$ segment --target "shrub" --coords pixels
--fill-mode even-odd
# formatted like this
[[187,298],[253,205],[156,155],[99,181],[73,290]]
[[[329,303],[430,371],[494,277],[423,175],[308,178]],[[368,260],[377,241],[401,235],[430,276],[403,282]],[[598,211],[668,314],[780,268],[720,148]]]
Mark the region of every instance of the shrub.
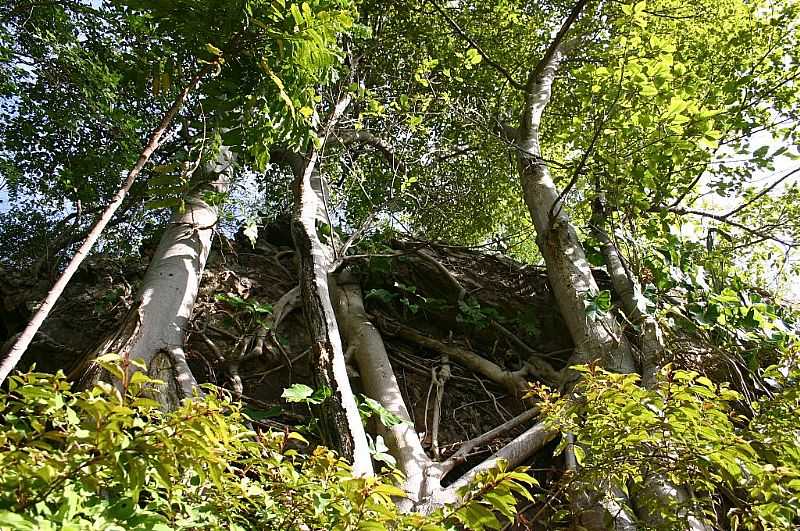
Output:
[[184,402],[176,411],[165,413],[151,397],[156,383],[140,371],[131,372],[111,355],[101,361],[122,383],[117,386],[101,383],[90,390],[74,390],[61,373],[55,375],[31,372],[10,378],[7,391],[0,393],[0,527],[18,530],[62,530],[288,529],[384,529],[433,531],[453,528],[457,523],[477,529],[501,527],[493,509],[514,517],[514,491],[529,496],[521,483],[533,483],[533,479],[520,471],[508,472],[501,468],[490,472],[465,491],[466,499],[456,507],[440,509],[430,515],[400,514],[392,498],[404,495],[396,485],[401,474],[393,469],[378,478],[352,477],[350,467],[324,446],[303,454],[295,448],[305,440],[298,433],[254,432],[241,408],[217,388],[206,387],[204,395]]

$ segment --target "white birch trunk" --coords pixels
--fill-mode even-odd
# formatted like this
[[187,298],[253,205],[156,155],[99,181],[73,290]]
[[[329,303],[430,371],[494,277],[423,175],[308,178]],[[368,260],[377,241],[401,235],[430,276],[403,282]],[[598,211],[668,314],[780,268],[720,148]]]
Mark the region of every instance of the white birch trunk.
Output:
[[377,431],[385,440],[400,469],[406,477],[403,487],[408,496],[408,500],[402,500],[398,504],[402,510],[411,510],[441,488],[439,479],[441,474],[423,448],[404,401],[380,333],[371,322],[365,310],[360,285],[346,272],[340,275],[335,297],[336,313],[342,335],[353,355],[359,370],[364,390],[369,397],[377,401],[386,409],[404,421],[390,428],[379,424]]
[[[183,398],[190,397],[196,392],[197,383],[189,368],[184,347],[187,331],[206,261],[211,248],[213,231],[218,219],[218,209],[204,201],[201,191],[186,199],[184,212],[175,212],[152,258],[133,308],[125,318],[118,331],[103,344],[96,354],[113,352],[130,359],[144,360],[150,374],[167,382],[158,398],[166,408],[172,408]],[[206,173],[214,178],[203,190],[222,192],[227,190],[234,157],[228,149],[224,148],[217,161],[206,165]],[[99,377],[96,367],[90,379]]]

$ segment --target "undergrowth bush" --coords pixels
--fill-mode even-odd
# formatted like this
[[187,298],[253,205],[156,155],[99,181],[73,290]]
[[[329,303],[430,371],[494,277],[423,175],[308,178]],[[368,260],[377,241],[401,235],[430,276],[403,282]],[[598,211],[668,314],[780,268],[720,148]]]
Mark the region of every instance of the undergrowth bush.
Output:
[[528,474],[501,468],[484,475],[464,492],[465,498],[458,506],[440,509],[430,515],[400,514],[392,498],[404,495],[396,485],[401,473],[392,470],[376,478],[352,477],[350,467],[322,446],[304,454],[296,449],[303,436],[289,432],[254,432],[241,408],[216,388],[207,387],[204,395],[184,402],[176,411],[165,413],[151,397],[156,383],[140,371],[131,371],[112,356],[102,359],[103,366],[122,381],[118,386],[102,383],[89,390],[74,390],[61,373],[55,375],[32,372],[10,378],[7,391],[0,392],[0,528],[19,530],[168,530],[172,529],[377,530],[384,529],[434,531],[464,526],[475,529],[502,527],[494,511],[513,518],[515,494],[531,497],[523,484],[535,482]]
[[[658,514],[661,522],[657,529],[686,529],[688,515],[700,516],[717,528],[760,530],[784,530],[800,528],[800,401],[800,369],[795,358],[762,371],[762,378],[772,390],[765,389],[760,400],[747,404],[741,395],[724,384],[717,384],[696,372],[677,370],[667,365],[660,373],[657,384],[651,389],[640,387],[637,374],[613,374],[593,366],[574,367],[584,375],[570,396],[564,397],[540,387],[532,392],[543,401],[540,405],[548,423],[554,428],[575,438],[574,453],[579,466],[568,487],[577,492],[597,491],[599,485],[617,485],[627,494],[649,479],[664,478],[674,485],[685,486],[691,497],[681,503],[673,497],[671,506],[658,506],[656,499],[645,500],[648,512]],[[566,449],[568,438],[563,437],[557,453]]]

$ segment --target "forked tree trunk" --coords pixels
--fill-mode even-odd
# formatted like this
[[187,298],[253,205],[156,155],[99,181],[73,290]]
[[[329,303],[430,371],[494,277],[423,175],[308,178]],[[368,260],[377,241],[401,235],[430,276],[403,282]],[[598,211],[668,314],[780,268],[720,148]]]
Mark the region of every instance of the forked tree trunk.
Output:
[[[484,461],[468,471],[445,489],[441,485],[441,478],[451,470],[457,461],[434,462],[425,452],[411,420],[391,365],[380,333],[371,322],[365,310],[360,286],[349,273],[342,273],[337,286],[336,305],[337,315],[343,335],[357,363],[363,386],[368,396],[378,401],[385,408],[405,422],[389,428],[379,426],[377,431],[385,437],[388,446],[406,477],[404,488],[410,498],[399,503],[400,508],[428,513],[443,505],[457,503],[459,499],[458,490],[475,479],[478,474],[497,466],[502,459],[512,468],[521,465],[558,434],[540,423],[525,431]],[[472,441],[468,441],[462,450],[468,453]],[[535,417],[535,413],[522,414],[526,420]]]
[[[526,88],[525,103],[517,133],[517,157],[524,199],[537,233],[537,244],[544,258],[549,281],[561,312],[575,345],[575,352],[568,361],[569,365],[597,362],[607,369],[619,372],[634,372],[636,368],[631,350],[616,319],[610,313],[589,319],[585,307],[599,292],[576,232],[565,210],[541,153],[539,137],[542,115],[550,100],[553,82],[564,55],[563,46],[560,40],[581,6],[580,2],[542,61],[532,73]],[[625,506],[624,498],[613,485],[602,485],[593,493],[587,493],[573,500],[579,513],[579,524],[589,529],[608,529],[607,520],[611,519],[616,530],[636,530],[633,516]],[[578,376],[565,370],[564,388],[570,388]]]
[[[134,306],[121,323],[117,332],[108,338],[96,351],[97,355],[113,352],[129,359],[141,359],[147,365],[149,374],[166,382],[156,397],[166,409],[174,408],[182,398],[190,397],[196,391],[197,383],[188,366],[184,349],[187,328],[189,324],[202,275],[211,246],[214,227],[218,220],[218,208],[203,201],[202,191],[223,192],[227,190],[234,158],[229,149],[223,148],[219,158],[205,167],[206,177],[214,178],[203,189],[186,200],[184,211],[175,213],[152,258]],[[104,377],[99,367],[91,366],[81,381],[85,385]]]

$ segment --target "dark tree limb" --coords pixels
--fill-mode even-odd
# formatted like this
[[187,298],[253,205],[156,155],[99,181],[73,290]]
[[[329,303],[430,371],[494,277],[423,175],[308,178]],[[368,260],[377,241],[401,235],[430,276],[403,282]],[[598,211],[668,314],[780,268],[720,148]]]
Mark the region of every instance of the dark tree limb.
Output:
[[427,0],[433,7],[446,21],[456,33],[469,43],[481,56],[487,63],[499,73],[514,87],[519,90],[525,89],[525,85],[517,81],[509,71],[502,65],[491,57],[480,45],[477,41],[458,25],[458,23],[434,0]]
[[[766,240],[770,240],[790,248],[796,247],[800,244],[793,242],[787,241],[776,236],[766,233],[760,229],[748,227],[748,226],[730,219],[725,215],[699,210],[680,207],[668,207],[665,211],[679,215],[690,215],[712,219],[739,229],[747,233]],[[659,208],[654,207],[651,211],[656,212],[664,210]]]
[[351,130],[337,132],[334,140],[343,145],[349,145],[355,143],[371,146],[381,153],[392,171],[397,171],[401,173],[406,173],[407,169],[403,161],[397,155],[394,147],[382,138],[368,131],[364,130],[357,131]]

